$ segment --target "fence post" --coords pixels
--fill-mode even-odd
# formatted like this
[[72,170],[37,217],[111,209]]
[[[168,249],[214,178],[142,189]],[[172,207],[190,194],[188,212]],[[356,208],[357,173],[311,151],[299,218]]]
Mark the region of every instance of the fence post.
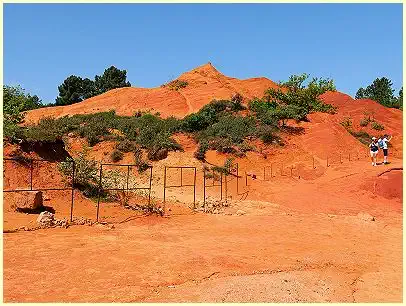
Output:
[[273,177],[273,163],[271,163],[271,180]]
[[248,186],[247,183],[247,174],[245,170],[245,180],[246,186]]
[[223,183],[223,174],[221,171],[220,176],[220,191],[221,199],[222,201],[222,197]]
[[180,171],[181,169],[180,175],[181,173],[180,185],[182,188],[183,184],[182,185],[183,177],[183,169],[181,166]]
[[328,158],[328,154],[327,156],[327,162],[326,166],[329,167]]
[[237,196],[239,193],[239,183],[238,185],[239,181],[239,165],[237,162]]
[[165,209],[166,195],[166,178],[167,166],[165,166],[164,171],[164,183],[163,198],[163,207],[165,213]]
[[349,161],[351,161],[350,154],[349,152]]
[[293,175],[293,164],[291,167],[291,178]]
[[31,159],[30,168],[30,189],[33,190],[33,159]]
[[264,181],[266,181],[266,173],[265,168],[266,168],[264,165],[264,171],[263,169],[264,175]]
[[101,162],[100,166],[100,170],[99,187],[98,193],[97,210],[96,220],[98,223],[99,217],[99,210],[100,200],[102,185],[102,165],[103,165]]
[[195,210],[196,208],[196,166],[194,169],[194,203],[193,201],[194,206],[193,206]]
[[74,188],[75,172],[75,161],[72,161],[73,164],[72,169],[72,183],[71,181],[72,186],[71,203],[70,222],[74,221],[73,220],[73,214],[74,198]]
[[148,205],[150,205],[151,197],[152,181],[152,165],[150,168],[150,172],[149,187],[149,194],[148,201]]
[[339,155],[340,157],[340,163],[342,163],[342,156],[341,151]]
[[130,167],[128,164],[127,168],[128,166],[127,172],[127,174],[126,187],[128,193],[129,185],[129,177],[130,171]]
[[227,204],[227,179],[228,175],[225,175],[224,182],[225,180],[225,198]]
[[206,200],[205,202],[206,196],[206,170],[204,167],[203,172],[204,177],[203,180],[203,186],[204,184],[203,193],[203,209],[205,213],[206,211]]

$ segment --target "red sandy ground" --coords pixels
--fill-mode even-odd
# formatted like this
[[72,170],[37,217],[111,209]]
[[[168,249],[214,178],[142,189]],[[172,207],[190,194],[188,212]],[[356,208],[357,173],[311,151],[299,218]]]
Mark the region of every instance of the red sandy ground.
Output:
[[[66,229],[59,228],[4,234],[4,297],[7,302],[123,302],[147,301],[160,302],[326,302],[400,302],[402,298],[402,172],[394,170],[379,176],[388,166],[372,167],[366,157],[352,162],[347,160],[323,169],[323,173],[306,179],[291,178],[288,170],[283,177],[278,173],[268,181],[264,181],[259,171],[257,180],[249,179],[247,188],[243,179],[239,181],[239,193],[249,192],[245,201],[236,195],[236,180],[230,182],[228,188],[231,204],[223,214],[215,215],[193,212],[186,205],[192,205],[193,194],[190,186],[168,192],[167,216],[163,218],[151,216],[145,217],[120,207],[116,204],[102,204],[101,217],[115,225],[114,230],[96,226],[73,226]],[[22,226],[33,227],[36,216],[14,213],[7,209],[9,201],[5,200],[4,227],[10,229]],[[69,217],[69,194],[47,194],[58,218]],[[74,215],[95,219],[95,204],[76,193]],[[162,165],[156,165],[154,184],[155,197],[162,196],[162,179],[158,179]],[[188,158],[173,152],[163,164],[173,164]],[[197,201],[202,202],[201,175],[199,170],[198,177]],[[359,214],[367,213],[375,217],[375,221],[364,221]],[[390,168],[402,167],[402,161],[393,159]],[[185,184],[191,182],[191,175],[184,174]],[[177,173],[169,173],[169,177],[175,182]],[[211,197],[218,197],[218,191],[211,191]],[[245,215],[236,215],[237,210],[243,210]],[[250,170],[241,166],[240,171]]]
[[[402,112],[388,109],[371,100],[356,100],[339,92],[322,95],[324,100],[339,107],[337,115],[313,114],[309,116],[310,122],[288,125],[305,128],[300,135],[282,134],[285,147],[268,147],[256,142],[258,152],[249,152],[246,158],[235,159],[239,166],[238,194],[235,178],[229,178],[227,195],[230,205],[220,214],[193,213],[193,189],[189,187],[167,189],[166,217],[146,216],[123,208],[117,203],[101,203],[100,218],[115,225],[114,230],[101,226],[72,226],[67,229],[60,228],[4,233],[4,301],[10,302],[309,302],[401,302],[403,298],[402,255],[402,169],[402,135]],[[224,77],[208,64],[183,75],[192,85],[175,92],[164,89],[119,89],[71,106],[29,112],[28,117],[35,121],[43,115],[59,115],[106,110],[113,103],[119,114],[128,114],[127,109],[136,110],[140,104],[131,94],[144,91],[163,115],[184,114],[196,110],[213,98],[209,93],[223,94],[227,99],[237,86],[247,86],[246,97],[252,97],[270,85],[262,79],[238,80]],[[391,165],[371,167],[366,148],[339,124],[345,116],[352,116],[355,130],[362,129],[358,124],[365,110],[375,111],[374,118],[385,126],[385,132],[394,135],[390,152]],[[168,158],[153,164],[153,199],[162,206],[164,166],[197,166],[196,206],[201,206],[203,197],[202,164],[192,156],[197,144],[185,135],[175,135],[175,139],[183,146],[186,152],[170,152]],[[34,228],[37,215],[16,214],[11,208],[14,195],[4,194],[4,229],[8,231],[24,226]],[[69,218],[71,192],[45,192],[45,205],[55,208],[57,218]],[[34,170],[35,186],[65,185],[55,165],[48,164]],[[4,163],[5,188],[23,187],[28,173],[25,167]],[[95,219],[96,204],[75,191],[74,216]],[[98,161],[110,162],[109,156],[115,144],[103,141],[91,149],[90,157]],[[228,157],[210,150],[207,155],[208,162],[219,165]],[[73,155],[80,151],[84,140],[70,138],[68,150]],[[179,184],[179,170],[168,170],[168,184]],[[219,187],[211,187],[206,191],[209,198],[219,198]],[[183,184],[190,184],[193,180],[193,171],[185,171]],[[132,154],[128,152],[120,163],[134,163]],[[161,96],[166,98],[173,96],[173,104],[165,104],[156,97]],[[7,144],[4,149],[5,156],[11,155],[16,148]],[[246,187],[244,172],[257,175],[257,179],[248,178]],[[138,180],[143,187],[149,183],[145,174]],[[366,213],[373,216],[375,221],[365,218]],[[179,95],[186,99],[180,104]]]

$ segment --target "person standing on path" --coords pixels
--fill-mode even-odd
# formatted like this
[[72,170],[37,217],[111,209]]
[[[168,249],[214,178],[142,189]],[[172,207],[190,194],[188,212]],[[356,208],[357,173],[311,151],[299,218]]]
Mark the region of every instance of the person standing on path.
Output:
[[383,151],[384,155],[384,164],[388,164],[387,157],[388,159],[388,143],[392,138],[392,136],[387,136],[389,135],[385,134],[383,139],[382,140],[383,145],[382,146]]
[[369,146],[370,148],[370,153],[372,164],[372,166],[376,166],[377,156],[379,149],[379,148],[376,137],[372,137],[372,141]]

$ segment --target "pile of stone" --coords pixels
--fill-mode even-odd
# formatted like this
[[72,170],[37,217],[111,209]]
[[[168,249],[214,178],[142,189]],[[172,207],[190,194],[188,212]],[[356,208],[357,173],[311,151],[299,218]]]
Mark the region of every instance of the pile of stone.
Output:
[[147,205],[143,205],[135,204],[133,205],[124,205],[124,208],[136,211],[140,211],[145,213],[148,214],[155,214],[163,216],[164,213],[163,208],[160,207],[153,204]]
[[219,200],[208,197],[210,198],[206,199],[205,203],[201,202],[197,202],[197,210],[200,211],[207,213],[215,214],[219,214],[224,213],[225,208],[230,206],[230,201],[226,202],[225,200]]
[[69,226],[68,220],[64,219],[60,220],[59,219],[55,219],[54,214],[50,213],[52,212],[45,211],[43,212],[41,212],[37,219],[37,223],[39,224],[41,228],[54,227],[60,226],[61,227],[65,227],[65,228]]
[[86,225],[91,226],[97,222],[93,221],[90,219],[82,217],[74,217],[72,222],[71,223],[71,224],[80,225]]

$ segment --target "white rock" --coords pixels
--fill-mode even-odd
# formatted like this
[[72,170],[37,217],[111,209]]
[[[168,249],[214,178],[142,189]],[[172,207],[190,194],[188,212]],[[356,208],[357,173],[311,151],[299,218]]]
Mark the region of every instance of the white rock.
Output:
[[54,215],[51,213],[47,211],[43,211],[45,212],[41,212],[37,219],[37,223],[41,224],[42,225],[53,225],[54,221]]

